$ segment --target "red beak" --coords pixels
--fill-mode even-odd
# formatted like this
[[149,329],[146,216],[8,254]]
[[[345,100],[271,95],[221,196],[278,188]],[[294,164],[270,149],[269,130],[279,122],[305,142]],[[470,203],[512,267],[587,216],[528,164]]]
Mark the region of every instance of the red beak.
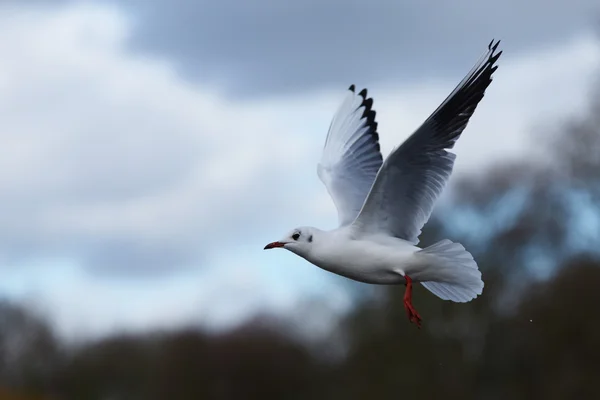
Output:
[[280,247],[284,247],[284,243],[282,243],[277,241],[267,244],[264,248],[264,250],[269,249],[277,248]]

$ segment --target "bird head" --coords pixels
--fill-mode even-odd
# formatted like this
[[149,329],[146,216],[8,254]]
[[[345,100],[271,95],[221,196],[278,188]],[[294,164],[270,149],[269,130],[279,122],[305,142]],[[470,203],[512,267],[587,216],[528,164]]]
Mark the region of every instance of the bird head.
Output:
[[308,227],[300,227],[292,230],[281,239],[277,241],[267,244],[263,249],[283,248],[299,255],[303,255],[309,252],[311,247],[312,247],[315,235],[315,229]]

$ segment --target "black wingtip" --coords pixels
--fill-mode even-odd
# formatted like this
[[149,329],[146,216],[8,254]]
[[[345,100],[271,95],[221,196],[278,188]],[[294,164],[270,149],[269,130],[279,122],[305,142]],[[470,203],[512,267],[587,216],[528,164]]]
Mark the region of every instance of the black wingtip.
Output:
[[495,42],[495,44],[493,39],[488,46],[488,57],[487,61],[484,66],[482,66],[480,70],[482,73],[485,68],[489,68],[490,79],[491,81],[491,75],[496,71],[497,67],[496,63],[504,51],[500,50],[497,54],[496,52],[500,43],[500,39]]
[[[489,50],[493,53],[496,51],[501,41],[502,40],[497,40],[496,42],[495,39],[492,39],[488,46],[488,50]],[[494,44],[494,40],[495,42]]]
[[355,92],[355,85],[354,84],[350,85],[350,86],[348,90],[354,92]]
[[458,138],[468,123],[470,118],[474,112],[484,95],[486,90],[492,81],[492,76],[499,66],[494,65],[500,57],[503,51],[496,52],[501,41],[492,40],[488,46],[488,50],[479,60],[471,70],[456,87],[432,115],[427,120],[435,120],[438,127],[445,126],[447,130],[439,130],[446,133],[438,135],[441,141],[443,137],[443,142],[444,149],[451,149]]
[[499,45],[501,41],[502,40],[497,40],[495,44],[494,43],[495,39],[492,39],[489,44],[488,47],[489,50],[496,51],[496,50]]
[[[367,96],[368,91],[365,87],[357,94],[362,97],[361,103],[358,107],[359,109],[362,108],[362,112],[361,119],[364,119],[366,123],[370,128],[370,131],[374,141],[378,146],[379,137],[377,131],[377,122],[375,121],[376,117],[376,111],[372,109],[373,107],[373,99]],[[354,92],[355,86],[353,85],[349,88]]]
[[364,109],[362,117],[363,118],[371,111],[373,104],[373,100],[370,98],[363,100],[363,102],[361,104],[362,107],[364,107]]

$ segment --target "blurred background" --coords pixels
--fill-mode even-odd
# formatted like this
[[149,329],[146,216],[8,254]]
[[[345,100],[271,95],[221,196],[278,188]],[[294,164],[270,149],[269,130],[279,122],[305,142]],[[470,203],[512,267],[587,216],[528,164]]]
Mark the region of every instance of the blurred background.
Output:
[[[89,0],[1,0],[0,7],[0,399],[26,399],[536,399],[600,399],[600,256],[600,7],[595,0],[547,1],[371,1],[333,0],[283,1]],[[456,170],[420,240],[423,247],[445,237],[463,243],[477,258],[486,284],[483,295],[466,305],[442,301],[418,286],[413,299],[425,322],[422,330],[408,323],[402,304],[404,288],[362,285],[320,270],[288,252],[264,252],[262,247],[299,224],[334,229],[338,215],[315,171],[329,123],[349,84],[368,88],[375,101],[384,156],[420,125],[470,69],[492,38],[501,39],[504,52],[495,79],[456,147]]]

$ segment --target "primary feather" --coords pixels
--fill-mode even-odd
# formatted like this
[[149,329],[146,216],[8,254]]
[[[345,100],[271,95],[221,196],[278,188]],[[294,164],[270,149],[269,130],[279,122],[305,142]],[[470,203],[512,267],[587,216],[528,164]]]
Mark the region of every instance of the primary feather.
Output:
[[336,206],[338,212],[339,226],[345,226],[354,221],[359,212],[372,185],[376,175],[382,164],[377,127],[375,120],[376,113],[372,108],[373,100],[367,97],[366,88],[356,95],[354,84],[349,88],[347,96],[332,119],[323,150],[322,157],[317,169],[318,176],[325,185]]
[[417,244],[422,227],[429,219],[435,202],[442,191],[452,171],[456,155],[446,150],[452,148],[463,131],[492,80],[492,75],[496,68],[495,64],[502,52],[495,53],[499,42],[495,43],[491,42],[487,52],[444,101],[420,127],[400,146],[393,151],[385,161],[377,175],[363,207],[354,224],[356,231],[368,234],[384,233]]

